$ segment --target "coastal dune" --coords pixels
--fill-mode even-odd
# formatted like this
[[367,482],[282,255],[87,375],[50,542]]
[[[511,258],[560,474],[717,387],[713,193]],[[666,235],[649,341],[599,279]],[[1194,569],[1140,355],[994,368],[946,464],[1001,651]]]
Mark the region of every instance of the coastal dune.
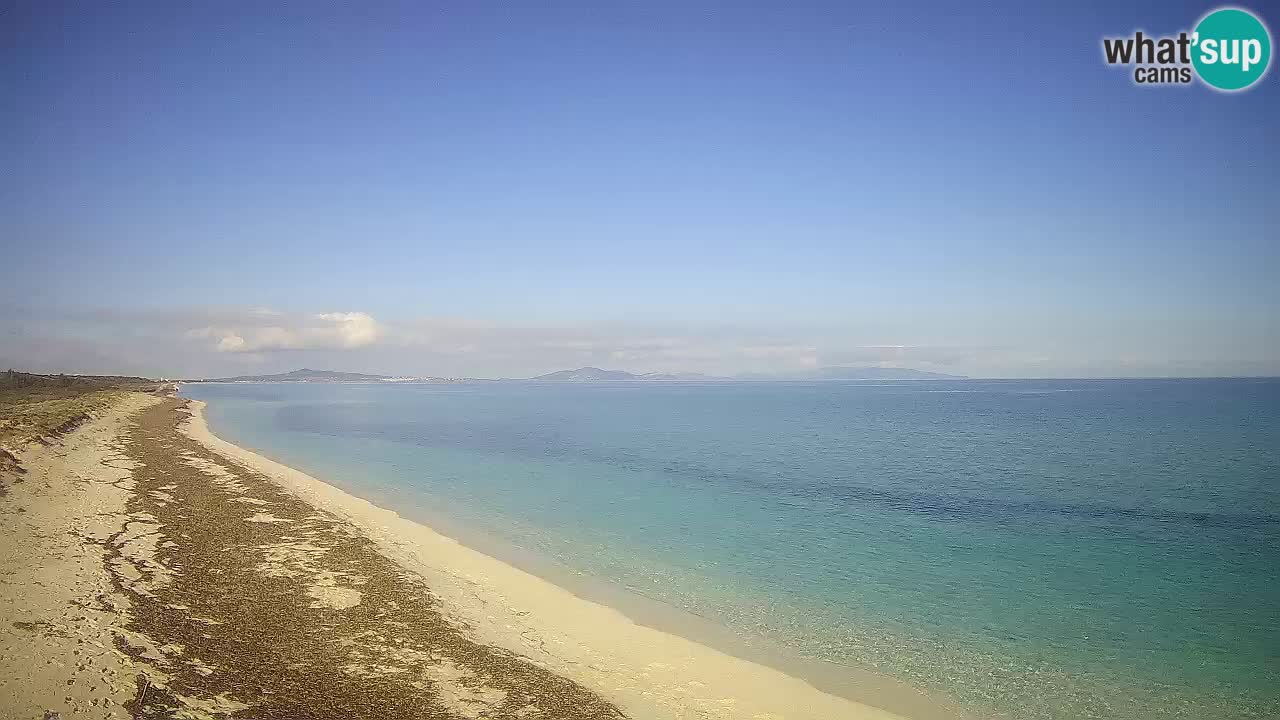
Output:
[[776,720],[889,719],[903,716],[823,691],[803,679],[646,625],[308,475],[218,438],[208,428],[200,402],[127,394],[116,406],[62,437],[17,454],[28,473],[0,501],[6,527],[0,647],[0,716],[23,718],[63,712],[69,717],[452,718],[684,718]]

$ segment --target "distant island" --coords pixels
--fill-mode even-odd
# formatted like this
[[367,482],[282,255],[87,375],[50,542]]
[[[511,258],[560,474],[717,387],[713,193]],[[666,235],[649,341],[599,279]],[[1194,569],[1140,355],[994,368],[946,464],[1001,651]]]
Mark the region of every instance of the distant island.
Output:
[[[735,381],[811,381],[834,380],[954,380],[969,379],[964,376],[938,373],[905,368],[865,367],[824,367],[802,372],[771,374],[750,374],[735,376],[716,376],[697,373],[635,373],[619,370],[608,370],[595,367],[584,367],[559,371],[533,377],[504,379],[500,382],[591,383],[610,382],[712,382]],[[415,376],[395,376],[309,369],[305,368],[284,373],[240,376],[194,380],[188,382],[248,383],[276,382],[281,383],[429,383],[496,382],[488,379],[457,377]]]
[[698,373],[652,373],[636,374],[619,370],[606,370],[594,367],[584,367],[576,369],[559,371],[525,379],[532,382],[618,382],[641,381],[700,381],[727,380],[732,378],[716,377]]
[[397,376],[379,375],[303,368],[283,373],[258,375],[246,375],[222,378],[213,378],[188,381],[195,382],[243,383],[274,382],[311,383],[385,383],[408,382],[460,382],[468,379],[460,378]]

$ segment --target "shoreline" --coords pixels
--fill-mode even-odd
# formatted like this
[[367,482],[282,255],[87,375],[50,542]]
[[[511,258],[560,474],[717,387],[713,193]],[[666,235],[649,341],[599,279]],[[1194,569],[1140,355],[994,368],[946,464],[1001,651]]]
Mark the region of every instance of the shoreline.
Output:
[[452,618],[470,629],[478,641],[513,650],[600,693],[637,717],[687,717],[691,712],[713,717],[800,718],[867,718],[871,720],[935,720],[963,717],[962,713],[893,678],[838,664],[787,656],[784,649],[751,645],[716,623],[598,579],[585,577],[497,540],[477,535],[435,517],[421,523],[261,454],[217,437],[205,420],[202,401],[187,399],[190,416],[181,431],[208,449],[264,475],[318,509],[330,512],[357,527],[391,560],[422,576]]
[[119,720],[130,717],[178,717],[190,720],[217,720],[235,715],[323,720],[394,718],[620,720],[627,716],[602,695],[504,648],[478,643],[463,626],[442,615],[440,598],[416,575],[386,556],[354,524],[307,502],[275,480],[207,448],[181,430],[191,419],[184,400],[131,393],[74,429],[18,449],[19,470],[1,475],[11,491],[0,497],[0,519],[5,519],[0,559],[0,716]]
[[635,624],[678,637],[725,654],[742,661],[760,665],[806,683],[821,692],[888,712],[901,720],[972,720],[977,716],[938,696],[921,690],[890,675],[832,661],[807,658],[761,634],[744,638],[714,619],[669,604],[629,587],[573,569],[558,561],[494,535],[476,530],[447,516],[418,507],[408,511],[390,510],[389,499],[376,494],[359,494],[319,477],[273,457],[268,451],[219,439],[252,454],[332,487],[360,501],[386,511],[488,557],[565,590],[582,600],[617,611]]

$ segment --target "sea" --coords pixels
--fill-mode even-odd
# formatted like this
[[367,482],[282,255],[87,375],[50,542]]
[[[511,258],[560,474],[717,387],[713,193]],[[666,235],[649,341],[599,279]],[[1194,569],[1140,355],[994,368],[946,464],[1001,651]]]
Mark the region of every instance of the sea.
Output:
[[715,626],[738,647],[831,676],[891,678],[975,717],[1038,719],[1280,718],[1280,379],[718,382],[363,384],[184,384],[181,394],[204,401],[214,433],[502,556],[530,558],[556,576],[577,577]]

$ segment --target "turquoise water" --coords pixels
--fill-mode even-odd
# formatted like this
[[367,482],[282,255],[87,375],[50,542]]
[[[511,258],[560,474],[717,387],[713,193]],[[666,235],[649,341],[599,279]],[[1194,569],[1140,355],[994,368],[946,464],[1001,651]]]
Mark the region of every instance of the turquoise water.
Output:
[[333,385],[185,385],[183,394],[207,401],[213,431],[411,516],[444,518],[591,576],[715,621],[750,643],[780,644],[803,657],[876,670],[958,702],[980,714],[1012,718],[1277,718],[1280,709],[1280,380],[1155,380],[848,383]]

